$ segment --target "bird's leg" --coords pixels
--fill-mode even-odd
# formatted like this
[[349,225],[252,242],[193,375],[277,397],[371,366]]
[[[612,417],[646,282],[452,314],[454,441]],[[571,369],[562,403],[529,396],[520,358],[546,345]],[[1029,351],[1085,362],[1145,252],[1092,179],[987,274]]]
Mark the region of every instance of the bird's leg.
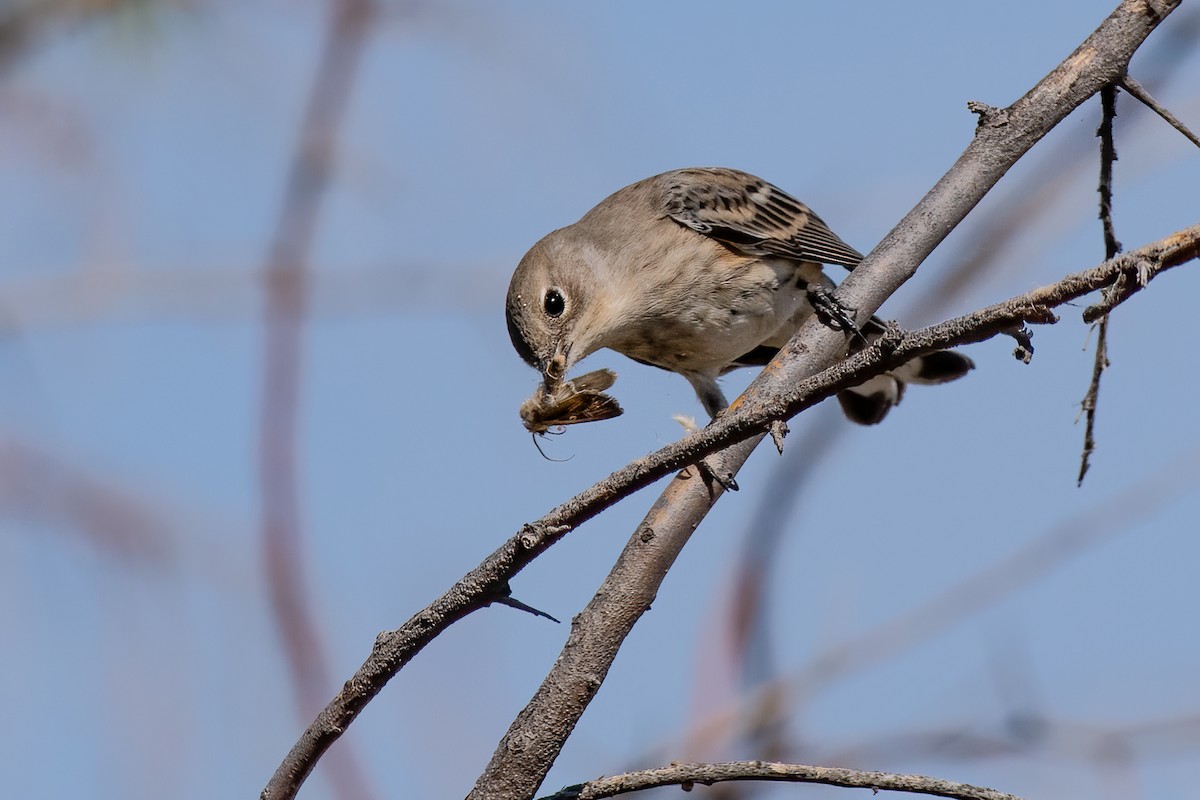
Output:
[[710,488],[713,482],[719,484],[723,490],[733,492],[739,491],[740,488],[733,474],[729,473],[721,474],[716,469],[707,459],[701,459],[698,463],[702,476]]
[[[710,418],[714,418],[729,405],[715,378],[702,375],[686,375]],[[732,473],[722,473],[706,458],[696,463],[703,479],[710,487],[714,481],[727,491],[738,491],[739,487]]]

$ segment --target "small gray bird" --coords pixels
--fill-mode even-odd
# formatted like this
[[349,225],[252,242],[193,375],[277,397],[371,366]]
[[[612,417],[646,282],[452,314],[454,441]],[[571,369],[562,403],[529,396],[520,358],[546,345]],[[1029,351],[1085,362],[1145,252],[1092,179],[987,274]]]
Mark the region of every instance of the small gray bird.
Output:
[[[806,206],[770,183],[744,172],[725,168],[690,168],[668,172],[634,183],[609,196],[575,223],[550,233],[531,248],[514,271],[507,297],[507,325],[513,345],[523,359],[543,373],[547,385],[561,381],[574,364],[605,346],[640,362],[679,373],[689,381],[710,417],[728,406],[717,379],[737,367],[765,365],[813,312],[836,327],[852,328],[853,323],[828,294],[836,284],[821,270],[824,263],[853,269],[863,259]],[[837,395],[847,418],[862,424],[877,424],[901,398],[906,383],[936,384],[958,379],[975,366],[969,358],[950,350],[928,354]],[[868,339],[880,336],[884,323],[873,317],[860,333]]]

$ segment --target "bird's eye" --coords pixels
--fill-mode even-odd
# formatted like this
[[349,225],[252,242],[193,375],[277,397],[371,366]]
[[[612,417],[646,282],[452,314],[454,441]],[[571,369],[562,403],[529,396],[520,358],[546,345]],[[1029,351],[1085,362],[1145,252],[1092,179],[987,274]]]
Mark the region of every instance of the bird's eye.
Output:
[[544,298],[544,308],[546,313],[552,317],[558,317],[565,311],[565,301],[561,293],[558,289],[552,288],[546,291]]

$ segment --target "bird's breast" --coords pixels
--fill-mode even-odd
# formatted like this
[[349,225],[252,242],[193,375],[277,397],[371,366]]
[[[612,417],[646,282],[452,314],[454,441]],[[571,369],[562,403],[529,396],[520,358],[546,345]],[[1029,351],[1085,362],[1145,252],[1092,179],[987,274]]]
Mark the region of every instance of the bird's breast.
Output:
[[645,299],[646,314],[631,316],[606,346],[632,358],[674,371],[717,374],[739,357],[780,334],[780,329],[788,326],[805,300],[804,284],[794,263],[730,256],[680,266],[672,277],[645,288],[652,295]]

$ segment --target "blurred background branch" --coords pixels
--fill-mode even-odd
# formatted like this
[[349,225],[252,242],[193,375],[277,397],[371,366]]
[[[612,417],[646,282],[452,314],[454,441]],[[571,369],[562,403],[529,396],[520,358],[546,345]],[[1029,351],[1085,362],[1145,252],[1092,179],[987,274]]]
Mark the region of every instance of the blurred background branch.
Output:
[[[335,169],[336,143],[363,57],[373,13],[373,0],[331,0],[328,28],[298,133],[296,149],[285,187],[282,208],[265,269],[264,358],[259,444],[262,503],[262,548],[267,587],[294,684],[298,714],[304,720],[315,714],[335,685],[312,608],[305,567],[307,545],[302,531],[300,471],[297,456],[301,441],[300,414],[304,356],[304,331],[308,302],[309,257],[318,228],[324,198]],[[331,756],[330,776],[341,799],[372,797],[365,773],[353,750],[344,747]]]
[[0,75],[12,68],[31,52],[47,41],[91,23],[111,20],[115,15],[145,12],[167,0],[8,0],[0,11]]

